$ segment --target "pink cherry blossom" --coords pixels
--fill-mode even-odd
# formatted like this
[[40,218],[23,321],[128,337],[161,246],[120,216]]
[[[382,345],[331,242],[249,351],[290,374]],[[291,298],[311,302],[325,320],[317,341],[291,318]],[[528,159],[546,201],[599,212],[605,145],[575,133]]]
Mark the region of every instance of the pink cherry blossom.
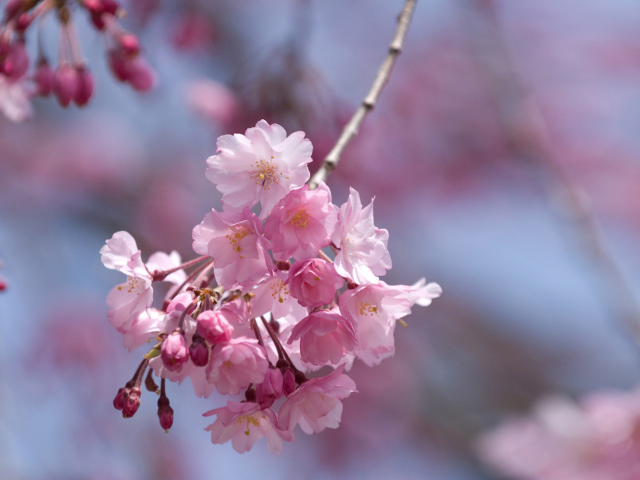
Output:
[[267,445],[270,453],[279,454],[282,449],[282,441],[294,441],[293,434],[279,429],[276,414],[270,409],[261,410],[260,404],[249,402],[241,403],[228,400],[227,406],[208,411],[204,416],[217,415],[216,421],[205,429],[211,433],[211,440],[213,444],[223,444],[231,440],[234,450],[239,453],[249,452],[257,440],[267,437]]
[[356,324],[360,343],[356,356],[370,366],[377,365],[384,359],[393,355],[395,350],[393,337],[396,321],[409,314],[414,304],[428,305],[432,298],[438,297],[442,291],[438,284],[432,283],[425,285],[423,279],[413,286],[390,286],[383,282],[373,285],[364,285],[352,290],[344,291],[339,300],[339,308],[343,316]]
[[273,319],[278,319],[285,318],[291,323],[296,323],[300,320],[308,315],[308,309],[300,305],[298,301],[291,295],[290,288],[287,284],[288,275],[285,272],[277,271],[254,288],[253,292],[255,295],[250,303],[252,316],[257,317],[270,313]]
[[375,227],[373,217],[373,201],[363,209],[358,192],[351,187],[348,201],[341,206],[336,227],[331,237],[333,244],[340,249],[334,261],[336,270],[341,276],[349,278],[358,284],[372,284],[378,282],[378,276],[384,275],[391,267],[391,259],[387,249],[388,233],[387,229],[379,229]]
[[338,309],[332,310],[321,310],[313,312],[294,327],[288,342],[290,344],[294,341],[300,339],[301,360],[319,366],[329,363],[336,365],[348,353],[352,353],[358,344],[356,325],[340,315]]
[[268,408],[272,406],[275,401],[283,395],[283,376],[281,370],[278,368],[269,368],[262,383],[258,384],[256,387],[256,395],[257,401],[261,406],[263,408]]
[[161,351],[161,357],[164,367],[171,371],[180,371],[186,364],[189,359],[189,353],[186,341],[184,336],[181,332],[175,331],[168,335],[162,344]]
[[203,221],[193,229],[193,248],[195,252],[203,255],[207,254],[214,258],[214,272],[217,282],[226,288],[249,288],[267,275],[273,269],[273,265],[267,253],[268,243],[261,234],[261,225],[258,218],[246,207],[242,213],[220,212],[214,210],[205,216]]
[[141,253],[137,246],[135,239],[127,231],[120,231],[113,234],[112,238],[106,241],[106,245],[100,250],[102,262],[106,268],[118,270],[126,275],[151,278],[141,258]]
[[225,317],[224,314],[219,311],[208,310],[198,315],[197,320],[198,327],[197,328],[198,333],[207,340],[210,344],[224,343],[229,341],[233,333],[234,329]]
[[162,324],[165,316],[164,313],[156,309],[150,308],[140,313],[136,321],[131,328],[124,332],[123,341],[124,346],[131,351],[146,343],[162,331]]
[[319,249],[330,245],[330,237],[337,220],[337,207],[332,204],[330,191],[324,183],[320,183],[317,189],[311,191],[307,185],[297,189],[292,190],[278,202],[271,212],[264,225],[264,234],[271,242],[271,246],[275,260],[285,261],[292,257],[299,260],[315,257],[318,253]]
[[351,393],[357,391],[355,383],[352,379],[343,373],[343,366],[340,366],[327,376],[311,379],[301,385],[295,392],[290,395],[287,400],[281,407],[279,413],[279,424],[282,429],[292,433],[297,423],[305,433],[310,434],[314,432],[319,433],[326,428],[337,428],[340,422],[343,408],[341,400],[348,397]]
[[240,103],[233,92],[228,87],[221,83],[206,79],[199,79],[188,83],[185,94],[187,103],[190,108],[208,120],[215,123],[227,124],[237,116],[240,108]]
[[262,206],[261,218],[264,219],[275,205],[293,188],[302,187],[310,176],[307,164],[311,162],[312,145],[303,132],[295,132],[288,136],[283,128],[276,124],[270,125],[262,119],[252,128],[247,129],[245,134],[225,135],[218,138],[217,145],[218,153],[207,160],[206,176],[223,195],[222,199],[226,209],[241,211],[246,207],[250,207],[260,202]]
[[23,80],[12,81],[2,74],[0,74],[0,112],[11,121],[18,123],[27,120],[32,114],[32,108],[29,95]]
[[333,265],[322,259],[316,258],[305,261],[296,261],[289,271],[289,277],[288,281],[289,287],[293,295],[301,305],[311,308],[317,308],[332,303],[335,298],[335,293],[337,289],[341,288],[344,283],[344,279],[338,275]]
[[252,383],[257,384],[262,382],[267,371],[268,365],[264,349],[259,346],[256,339],[244,338],[236,338],[225,344],[218,344],[213,347],[209,364],[207,368],[207,377],[210,383],[214,384],[220,394],[236,395],[240,393],[242,389],[247,387]]

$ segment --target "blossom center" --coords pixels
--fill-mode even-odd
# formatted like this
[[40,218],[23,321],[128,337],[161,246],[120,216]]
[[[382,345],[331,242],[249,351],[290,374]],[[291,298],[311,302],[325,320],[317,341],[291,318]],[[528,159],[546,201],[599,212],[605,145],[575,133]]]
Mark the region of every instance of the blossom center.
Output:
[[[250,173],[250,178],[254,180],[256,184],[261,186],[265,190],[269,190],[272,183],[278,184],[283,173],[278,171],[275,165],[269,161],[261,159],[255,161],[252,165],[253,170]],[[271,160],[273,160],[274,156],[271,156]]]
[[248,228],[240,226],[231,226],[231,233],[225,236],[228,240],[234,252],[240,252],[242,249],[239,243],[242,239],[246,237],[250,232]]
[[248,436],[250,435],[250,426],[252,425],[256,427],[259,427],[259,419],[257,418],[257,414],[254,414],[250,415],[244,415],[239,418],[236,422],[237,424],[241,424],[246,422],[247,428],[246,432],[244,430],[244,434]]
[[271,295],[275,301],[276,298],[279,303],[283,303],[286,297],[288,297],[290,293],[288,287],[283,281],[278,279],[278,280],[273,282],[271,287],[272,291]]
[[291,218],[289,222],[296,227],[305,228],[309,220],[309,216],[306,209],[302,208],[298,210]]
[[360,315],[371,316],[378,314],[378,311],[377,306],[367,303],[361,302],[360,305]]
[[[133,276],[128,276],[127,279],[127,293],[132,293],[139,286],[139,282],[142,280],[137,277]],[[122,286],[118,286],[118,290],[120,291],[124,288]],[[135,294],[139,295],[139,291]]]

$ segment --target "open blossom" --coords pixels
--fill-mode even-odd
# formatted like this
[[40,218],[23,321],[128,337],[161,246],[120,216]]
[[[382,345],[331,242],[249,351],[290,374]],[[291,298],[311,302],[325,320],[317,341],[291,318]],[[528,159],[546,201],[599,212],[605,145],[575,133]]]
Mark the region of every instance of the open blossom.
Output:
[[275,205],[293,188],[301,187],[311,177],[307,164],[311,162],[312,145],[303,132],[295,132],[288,136],[283,128],[276,124],[270,125],[262,119],[252,128],[247,129],[245,134],[225,135],[218,138],[217,145],[218,154],[209,158],[207,164],[206,176],[223,195],[222,199],[226,210],[242,211],[246,207],[250,207],[260,202],[262,206],[261,218],[264,219]]
[[211,354],[210,362],[207,368],[207,376],[210,383],[214,384],[220,394],[236,395],[240,393],[242,388],[246,388],[252,383],[257,384],[262,382],[267,371],[268,365],[264,349],[259,346],[256,339],[244,338],[231,339],[228,343],[215,345]]
[[282,429],[292,432],[298,423],[306,434],[319,433],[326,428],[337,428],[340,422],[343,408],[341,400],[348,397],[352,392],[356,392],[356,386],[354,381],[343,373],[342,365],[325,377],[311,379],[301,385],[295,392],[290,395],[279,411],[279,424]]
[[205,430],[211,432],[211,441],[215,444],[223,444],[231,440],[234,450],[239,453],[243,453],[249,451],[257,441],[264,437],[267,437],[267,445],[270,453],[279,454],[282,449],[282,441],[294,441],[293,434],[279,429],[276,414],[270,409],[261,409],[259,404],[250,402],[241,403],[228,400],[227,406],[208,411],[204,416],[217,415],[217,420]]
[[292,322],[296,322],[307,316],[308,312],[307,308],[300,305],[296,298],[291,295],[290,287],[287,283],[287,273],[279,271],[275,271],[271,276],[255,287],[253,291],[255,295],[251,301],[251,311],[254,318],[271,312],[272,318],[276,319],[287,318]]
[[32,113],[32,109],[29,95],[27,92],[24,81],[20,80],[12,81],[4,75],[0,74],[0,112],[11,121],[18,123],[28,119]]
[[387,249],[388,233],[387,229],[379,229],[375,227],[373,217],[373,201],[363,209],[360,197],[357,191],[352,188],[347,202],[341,206],[338,216],[338,222],[331,238],[335,246],[340,249],[335,259],[335,269],[341,276],[349,278],[358,284],[369,284],[378,282],[378,276],[384,275],[391,267],[391,259]]
[[428,305],[433,298],[437,298],[441,293],[441,288],[435,282],[425,285],[424,278],[413,286],[390,286],[383,282],[373,285],[362,285],[355,289],[344,291],[339,300],[339,307],[343,316],[356,324],[360,343],[356,356],[370,366],[377,365],[385,358],[392,356],[395,350],[393,337],[396,321],[409,314],[414,304]]
[[314,258],[304,262],[300,261],[294,263],[289,272],[289,288],[294,296],[303,307],[316,308],[329,304],[334,300],[336,291],[344,284],[344,279],[338,275],[333,264],[329,263],[322,259]]
[[208,255],[214,258],[214,274],[218,283],[226,288],[250,287],[266,276],[272,269],[272,263],[267,253],[268,243],[261,234],[261,225],[257,217],[251,212],[249,208],[245,208],[242,213],[218,212],[214,209],[204,217],[203,221],[193,229],[193,248],[195,252],[204,255]]
[[149,308],[141,313],[132,327],[124,333],[123,340],[123,345],[131,351],[146,343],[162,331],[162,325],[165,314],[157,309]]
[[271,242],[271,247],[275,259],[285,261],[292,257],[299,260],[315,257],[320,249],[329,245],[331,236],[337,219],[337,208],[331,202],[331,192],[324,183],[320,183],[317,189],[311,191],[307,185],[297,189],[292,190],[278,202],[271,212],[264,225],[264,234]]
[[352,353],[358,344],[356,325],[340,315],[338,309],[332,310],[321,310],[313,312],[294,327],[288,342],[290,344],[294,341],[300,339],[301,360],[319,366],[329,363],[336,365],[348,353]]
[[481,435],[476,446],[480,458],[498,471],[514,479],[575,480],[607,480],[611,479],[634,480],[638,477],[638,456],[640,452],[640,443],[637,434],[640,423],[640,390],[630,392],[604,391],[589,395],[579,403],[560,396],[547,396],[537,403],[531,415],[508,420],[494,430]]

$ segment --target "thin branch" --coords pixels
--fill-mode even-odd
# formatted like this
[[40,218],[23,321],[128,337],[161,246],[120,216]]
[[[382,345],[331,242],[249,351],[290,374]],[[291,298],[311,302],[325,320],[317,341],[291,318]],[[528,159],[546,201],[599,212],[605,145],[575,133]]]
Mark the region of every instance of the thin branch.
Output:
[[390,76],[396,61],[401,52],[417,0],[406,0],[398,21],[398,26],[387,55],[377,74],[370,91],[364,99],[360,107],[343,129],[336,143],[324,160],[320,168],[308,182],[310,189],[315,189],[320,182],[325,182],[328,176],[336,167],[345,148],[357,134],[361,125],[366,117],[374,108]]

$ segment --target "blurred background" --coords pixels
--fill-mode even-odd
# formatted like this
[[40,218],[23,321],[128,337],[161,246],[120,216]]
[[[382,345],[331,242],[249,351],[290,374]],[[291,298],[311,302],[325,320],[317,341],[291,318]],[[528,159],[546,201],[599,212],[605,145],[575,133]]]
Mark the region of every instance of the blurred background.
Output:
[[[145,258],[156,250],[177,251],[191,259],[191,230],[211,207],[220,208],[220,195],[204,177],[205,159],[215,152],[215,140],[220,134],[242,132],[262,118],[292,131],[303,129],[314,144],[314,171],[368,90],[393,35],[403,0],[129,0],[123,26],[140,36],[146,58],[158,73],[158,87],[143,96],[120,84],[108,73],[102,41],[84,18],[76,18],[84,53],[96,78],[96,92],[87,108],[62,110],[52,98],[34,100],[35,118],[19,125],[0,117],[0,253],[7,290],[0,294],[0,476],[6,480],[75,479],[415,479],[474,480],[503,478],[476,459],[476,438],[508,416],[526,412],[540,397],[553,391],[575,398],[603,389],[632,390],[640,381],[640,352],[630,333],[639,322],[640,241],[640,4],[635,0],[420,0],[402,54],[382,98],[330,178],[335,204],[344,202],[352,185],[366,201],[375,196],[376,225],[389,230],[393,267],[384,281],[409,285],[423,276],[442,285],[445,294],[427,309],[415,308],[406,328],[396,329],[396,355],[373,370],[357,363],[352,372],[359,391],[345,402],[341,428],[309,437],[300,432],[279,457],[269,456],[264,440],[242,457],[228,445],[211,446],[202,413],[223,404],[223,398],[196,399],[189,385],[167,385],[176,420],[168,435],[158,425],[154,395],[145,392],[136,419],[124,420],[111,404],[116,391],[131,375],[141,355],[128,353],[107,321],[105,297],[121,275],[102,267],[98,251],[115,230],[127,230],[136,238]],[[56,52],[57,26],[45,28],[46,50]]]

